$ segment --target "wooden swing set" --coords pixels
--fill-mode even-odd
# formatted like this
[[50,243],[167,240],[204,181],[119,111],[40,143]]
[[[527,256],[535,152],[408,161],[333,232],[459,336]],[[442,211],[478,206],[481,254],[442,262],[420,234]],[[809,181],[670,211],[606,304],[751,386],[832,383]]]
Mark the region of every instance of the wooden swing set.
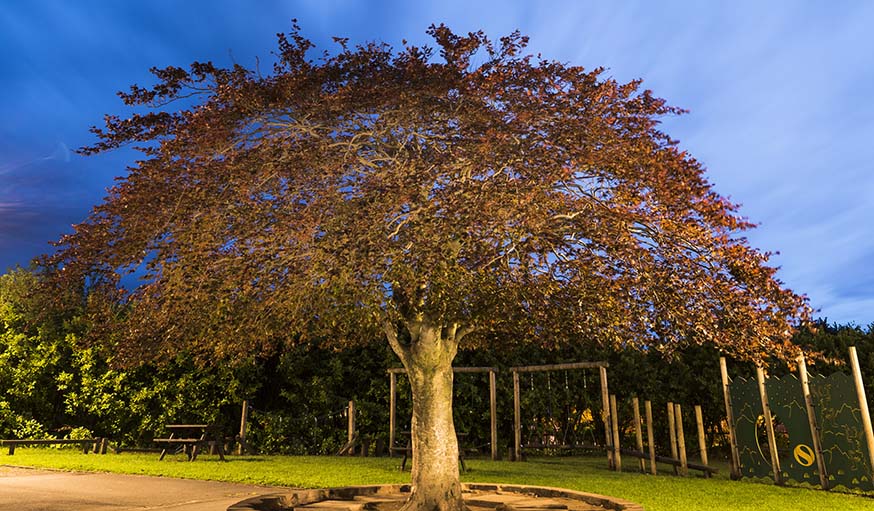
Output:
[[[671,444],[671,456],[656,456],[653,439],[651,403],[646,401],[646,420],[649,452],[644,452],[639,402],[636,396],[633,401],[637,450],[621,449],[616,396],[609,393],[607,375],[608,361],[596,361],[509,367],[513,377],[514,425],[514,445],[510,454],[511,460],[519,461],[523,460],[523,449],[551,448],[566,449],[587,449],[606,450],[609,469],[621,471],[621,455],[625,454],[640,459],[640,471],[646,471],[645,460],[649,460],[651,473],[656,473],[655,464],[659,462],[673,465],[676,473],[686,475],[688,469],[700,470],[707,475],[717,471],[708,465],[700,406],[695,408],[702,463],[691,463],[686,459],[685,440],[682,424],[682,412],[679,404],[668,403],[668,414]],[[561,444],[539,445],[531,444],[523,445],[522,441],[520,373],[566,371],[598,368],[600,380],[601,402],[601,416],[604,427],[604,445],[566,444],[566,433]],[[490,405],[491,460],[499,459],[497,436],[496,390],[496,374],[499,370],[494,367],[454,367],[453,373],[488,373]],[[389,368],[388,372],[390,379],[389,447],[391,452],[402,452],[409,457],[409,447],[396,447],[397,432],[397,375],[406,373],[405,368]]]
[[[508,368],[513,376],[514,414],[514,447],[512,459],[518,461],[522,460],[523,454],[523,447],[536,448],[543,446],[523,446],[522,442],[520,373],[550,372],[598,368],[600,375],[600,379],[602,402],[602,410],[601,414],[604,424],[609,425],[611,416],[608,404],[608,391],[606,370],[609,366],[608,362],[599,361],[597,362],[582,362],[555,364],[527,366],[519,366]],[[610,463],[612,468],[612,440],[610,436],[610,429],[607,425],[605,429],[605,439]],[[555,445],[554,448],[597,447],[583,445]]]
[[[453,373],[489,373],[490,419],[490,437],[491,459],[498,460],[497,437],[496,394],[496,374],[498,369],[494,367],[453,367]],[[406,374],[405,368],[390,368],[388,371],[390,378],[390,396],[389,439],[390,453],[394,450],[399,450],[395,446],[395,441],[397,433],[396,410],[397,380],[397,374]],[[401,449],[407,454],[408,447],[405,447]]]

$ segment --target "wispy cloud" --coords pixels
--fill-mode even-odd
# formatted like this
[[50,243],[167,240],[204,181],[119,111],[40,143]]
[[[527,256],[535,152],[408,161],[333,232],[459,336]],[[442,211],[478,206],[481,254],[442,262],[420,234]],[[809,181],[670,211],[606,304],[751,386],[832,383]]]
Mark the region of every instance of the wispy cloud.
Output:
[[0,213],[4,213],[17,210],[17,209],[21,208],[22,204],[21,202],[0,202]]
[[65,163],[69,163],[71,159],[71,153],[65,142],[58,142],[53,152],[47,155],[19,162],[0,162],[0,175],[7,174],[24,168],[28,166],[47,161],[56,161]]

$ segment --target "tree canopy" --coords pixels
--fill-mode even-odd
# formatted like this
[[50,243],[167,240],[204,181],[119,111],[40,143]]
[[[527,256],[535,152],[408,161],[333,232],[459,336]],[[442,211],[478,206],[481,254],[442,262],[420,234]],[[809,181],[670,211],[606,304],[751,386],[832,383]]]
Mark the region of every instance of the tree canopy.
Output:
[[622,85],[594,70],[524,55],[527,39],[516,32],[494,44],[481,33],[458,36],[442,25],[430,27],[437,48],[410,46],[398,51],[377,42],[354,47],[338,38],[339,51],[313,59],[313,45],[297,31],[280,36],[273,73],[203,63],[153,70],[158,84],[120,94],[125,103],[142,110],[127,118],[108,116],[97,143],[82,152],[95,153],[135,142],[143,154],[84,223],[62,241],[51,262],[63,266],[63,273],[114,285],[125,271],[139,274],[143,283],[124,297],[136,306],[114,314],[123,319],[125,345],[153,354],[178,348],[223,352],[266,349],[281,341],[315,338],[340,345],[374,338],[373,332],[399,327],[402,338],[426,323],[452,330],[465,347],[511,338],[548,345],[584,339],[625,346],[649,346],[668,351],[681,342],[711,342],[742,358],[765,352],[793,353],[788,341],[794,326],[808,317],[805,299],[782,287],[765,254],[750,247],[741,232],[753,226],[705,180],[704,167],[659,129],[659,118],[681,112],[633,82]]

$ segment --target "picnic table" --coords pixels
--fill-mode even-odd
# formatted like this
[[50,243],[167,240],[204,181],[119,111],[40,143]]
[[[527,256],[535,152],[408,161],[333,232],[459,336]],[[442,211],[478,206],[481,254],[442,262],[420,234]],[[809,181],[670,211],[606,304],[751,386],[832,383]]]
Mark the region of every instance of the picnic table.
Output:
[[166,424],[165,429],[170,432],[168,438],[155,438],[154,442],[165,445],[158,460],[163,460],[170,448],[176,447],[176,452],[185,453],[189,461],[195,461],[201,448],[215,446],[221,460],[225,462],[223,442],[220,427],[210,424]]
[[16,446],[47,445],[57,445],[78,444],[83,449],[83,453],[87,454],[93,447],[93,452],[106,454],[107,438],[89,438],[87,439],[22,439],[0,440],[0,446],[4,447],[8,447],[8,455],[14,455]]

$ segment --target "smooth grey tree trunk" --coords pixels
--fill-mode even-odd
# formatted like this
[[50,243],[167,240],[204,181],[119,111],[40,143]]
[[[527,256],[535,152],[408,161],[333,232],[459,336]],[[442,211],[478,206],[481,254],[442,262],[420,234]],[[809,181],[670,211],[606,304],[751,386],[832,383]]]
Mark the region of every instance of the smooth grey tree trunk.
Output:
[[447,329],[431,325],[418,325],[411,329],[412,340],[409,346],[398,345],[396,337],[389,335],[390,343],[406,368],[411,387],[413,406],[411,426],[412,452],[411,496],[402,511],[460,511],[464,509],[459,476],[458,447],[452,412],[453,375],[452,362],[457,351],[456,328]]

